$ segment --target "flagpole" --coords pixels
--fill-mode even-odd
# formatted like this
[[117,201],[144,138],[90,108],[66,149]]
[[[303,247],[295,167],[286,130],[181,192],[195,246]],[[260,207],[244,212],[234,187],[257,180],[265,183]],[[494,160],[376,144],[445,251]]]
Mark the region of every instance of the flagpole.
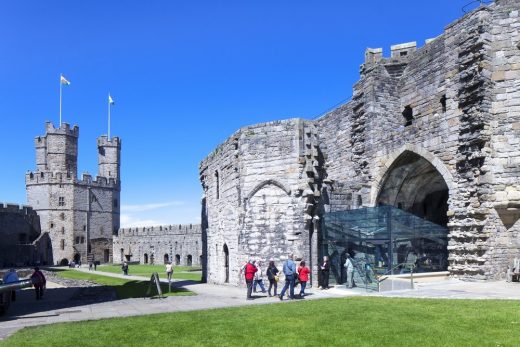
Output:
[[108,139],[110,142],[110,112],[111,106],[110,99],[110,95],[109,93],[108,104]]
[[59,127],[61,127],[62,119],[62,74],[60,74],[60,82],[59,80],[60,86],[60,97],[59,114]]

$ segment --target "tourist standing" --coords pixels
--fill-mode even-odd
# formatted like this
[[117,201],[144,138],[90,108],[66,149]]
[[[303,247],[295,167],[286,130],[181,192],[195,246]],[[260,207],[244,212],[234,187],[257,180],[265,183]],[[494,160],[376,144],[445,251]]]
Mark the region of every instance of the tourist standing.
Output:
[[123,274],[126,276],[128,275],[128,271],[129,267],[127,262],[125,262],[127,261],[123,262],[122,267]]
[[266,271],[266,274],[269,281],[268,295],[271,297],[271,291],[274,286],[274,296],[277,296],[277,289],[278,275],[279,271],[275,265],[274,261],[272,260],[271,260]]
[[173,266],[171,262],[167,262],[166,267],[166,275],[167,273],[168,282],[171,282],[172,278],[173,270]]
[[345,271],[346,271],[347,282],[346,284],[347,288],[353,288],[354,286],[354,266],[353,261],[349,253],[344,264]]
[[38,267],[35,267],[34,270],[33,275],[32,273],[31,278],[36,294],[36,300],[38,300],[42,299],[44,293],[44,289],[46,285],[46,281],[45,277]]
[[258,260],[255,264],[257,271],[255,274],[254,279],[253,292],[256,292],[256,286],[259,285],[262,292],[263,293],[267,292],[266,291],[265,288],[263,281],[264,277],[264,271],[262,267],[262,263],[259,261]]
[[308,282],[309,278],[310,270],[306,265],[305,261],[301,261],[299,266],[298,269],[298,276],[301,288],[300,291],[300,297],[304,299],[305,293],[306,283]]
[[245,279],[247,287],[247,300],[251,300],[252,296],[253,282],[255,274],[257,271],[257,269],[253,263],[253,259],[250,259],[246,265],[245,264],[244,273]]
[[88,263],[89,265],[89,271],[91,271],[93,267],[93,263],[91,259]]
[[285,283],[280,295],[279,299],[282,300],[284,295],[289,287],[289,297],[291,300],[294,299],[294,288],[295,284],[296,266],[293,260],[293,254],[290,254],[286,260],[283,265],[283,272],[285,276]]
[[[4,274],[3,279],[3,284],[6,284],[15,282],[19,281],[19,278],[15,269],[14,268],[10,268],[9,271]],[[16,291],[14,290],[12,291],[11,292],[11,301],[16,301]]]
[[321,287],[323,289],[328,289],[329,285],[329,284],[330,264],[328,256],[324,256],[322,264],[320,265],[321,275],[321,282],[322,280]]

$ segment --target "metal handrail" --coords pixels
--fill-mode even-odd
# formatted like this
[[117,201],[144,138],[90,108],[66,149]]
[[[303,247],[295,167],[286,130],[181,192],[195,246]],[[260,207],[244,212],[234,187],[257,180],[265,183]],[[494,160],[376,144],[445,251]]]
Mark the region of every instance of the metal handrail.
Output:
[[468,3],[462,7],[462,11],[465,13],[468,13],[467,8],[472,5],[476,3],[479,3],[479,7],[484,5],[488,5],[492,3],[494,1],[492,0],[475,0]]

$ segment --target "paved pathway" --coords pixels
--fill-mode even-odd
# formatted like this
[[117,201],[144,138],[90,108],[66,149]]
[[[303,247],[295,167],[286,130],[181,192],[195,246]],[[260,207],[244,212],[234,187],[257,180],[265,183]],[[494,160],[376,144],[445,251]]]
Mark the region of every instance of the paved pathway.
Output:
[[[87,303],[77,300],[70,300],[77,288],[68,288],[50,285],[43,300],[35,301],[33,289],[19,291],[17,302],[13,304],[7,314],[0,318],[0,340],[24,327],[54,323],[140,315],[169,312],[194,310],[249,305],[266,304],[279,302],[278,298],[270,298],[263,294],[257,294],[254,300],[245,301],[245,289],[230,286],[203,284],[189,281],[177,280],[174,285],[184,287],[198,294],[194,296],[171,296],[164,299],[129,299]],[[309,295],[306,299],[314,299],[349,296],[374,296],[397,297],[466,299],[520,299],[520,283],[492,282],[466,282],[453,279],[449,280],[419,284],[415,290],[405,290],[381,293],[366,292],[364,289],[348,290],[341,286],[325,291],[309,289]],[[95,273],[115,277],[139,280],[148,280],[149,278],[137,276],[125,276],[118,274],[91,271]],[[90,272],[86,269],[78,269],[81,271]]]

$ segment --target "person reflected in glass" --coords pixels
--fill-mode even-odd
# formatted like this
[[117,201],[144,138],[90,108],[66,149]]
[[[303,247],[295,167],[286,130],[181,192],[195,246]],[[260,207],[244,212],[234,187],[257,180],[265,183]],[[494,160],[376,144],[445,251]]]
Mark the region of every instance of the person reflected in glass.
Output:
[[347,279],[346,283],[346,287],[350,289],[354,287],[354,265],[353,260],[350,255],[351,254],[347,254],[347,257],[345,262],[344,265],[345,270]]

